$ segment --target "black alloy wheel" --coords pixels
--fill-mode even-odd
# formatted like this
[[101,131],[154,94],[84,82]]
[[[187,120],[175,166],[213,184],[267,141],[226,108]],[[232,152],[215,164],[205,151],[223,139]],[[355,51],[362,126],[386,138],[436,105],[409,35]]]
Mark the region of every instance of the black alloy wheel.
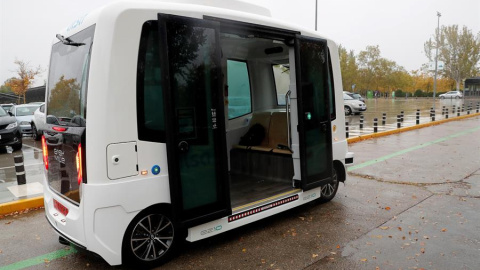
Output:
[[322,203],[328,202],[332,200],[335,196],[338,190],[339,185],[338,176],[336,171],[334,167],[333,169],[332,182],[325,185],[321,187],[321,196],[319,200]]
[[150,211],[135,218],[130,225],[124,240],[124,252],[126,260],[133,265],[141,265],[150,268],[164,263],[170,259],[176,249],[177,243],[178,241],[174,224],[168,216],[162,213],[157,213]]

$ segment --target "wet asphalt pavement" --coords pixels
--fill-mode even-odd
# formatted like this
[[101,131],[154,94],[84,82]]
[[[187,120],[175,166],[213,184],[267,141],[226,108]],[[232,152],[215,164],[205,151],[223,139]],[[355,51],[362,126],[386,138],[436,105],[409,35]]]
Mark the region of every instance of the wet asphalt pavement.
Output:
[[[355,152],[355,166],[350,167],[348,182],[341,185],[337,197],[327,204],[309,204],[209,239],[184,245],[178,256],[159,269],[402,269],[480,269],[480,216],[478,212],[480,205],[480,116],[408,132],[365,141],[350,145],[350,151]],[[42,210],[0,218],[0,270],[3,266],[12,267],[12,262],[18,265],[28,259],[62,249],[54,232],[47,223]],[[109,267],[103,260],[88,252],[78,252],[53,260],[39,257],[31,269],[103,269]],[[122,265],[116,269],[129,269]]]

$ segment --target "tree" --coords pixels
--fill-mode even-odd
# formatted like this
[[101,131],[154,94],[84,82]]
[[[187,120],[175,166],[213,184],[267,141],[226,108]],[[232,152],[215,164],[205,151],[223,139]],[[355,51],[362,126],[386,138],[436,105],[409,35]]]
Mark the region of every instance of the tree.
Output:
[[358,66],[356,62],[356,57],[353,50],[348,52],[343,46],[339,46],[339,53],[340,63],[342,78],[342,82],[344,89],[348,91],[353,88],[353,85],[358,83]]
[[[10,87],[6,85],[1,85],[0,88],[0,92],[3,93],[12,93],[11,87]],[[4,83],[6,84],[8,80]]]
[[430,39],[424,44],[424,49],[427,57],[431,62],[434,61],[434,51],[438,46],[438,61],[444,61],[444,69],[439,72],[440,75],[455,80],[456,84],[456,89],[460,91],[460,85],[466,78],[476,76],[480,71],[478,65],[480,58],[480,32],[475,36],[465,25],[460,32],[458,25],[454,25],[450,26],[443,26],[439,32],[434,35],[434,40]]
[[361,87],[365,89],[376,89],[378,86],[377,76],[377,72],[381,69],[380,66],[380,50],[378,45],[376,46],[367,46],[365,51],[361,51],[358,56],[359,74],[360,81],[361,83]]
[[18,74],[18,78],[14,77],[8,80],[5,84],[6,87],[10,87],[13,93],[19,96],[23,96],[23,101],[25,104],[25,98],[26,92],[30,87],[34,80],[37,75],[43,72],[40,66],[34,69],[30,68],[29,64],[24,62],[20,60],[15,60],[14,64],[18,65],[16,72]]

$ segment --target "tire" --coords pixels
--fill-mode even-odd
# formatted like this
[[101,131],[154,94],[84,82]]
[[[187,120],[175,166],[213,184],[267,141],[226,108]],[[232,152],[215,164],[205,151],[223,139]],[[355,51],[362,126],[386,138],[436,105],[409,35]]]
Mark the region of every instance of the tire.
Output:
[[445,99],[445,97],[443,96],[441,96],[440,99]]
[[352,113],[352,109],[348,106],[344,106],[345,114],[346,115],[351,115]]
[[39,134],[37,129],[36,128],[35,124],[32,123],[31,125],[32,127],[32,136],[35,141],[39,141],[41,139],[41,135]]
[[17,151],[21,150],[23,145],[22,140],[22,136],[19,132],[17,135],[17,140],[19,141],[11,146],[13,150],[13,151]]
[[125,234],[123,244],[123,258],[126,263],[136,267],[145,268],[150,268],[161,265],[169,260],[175,253],[180,240],[180,232],[177,226],[173,223],[172,218],[163,211],[156,211],[153,209],[139,214],[129,225]]
[[339,185],[338,176],[336,171],[334,167],[333,170],[332,183],[329,183],[321,187],[321,196],[319,200],[320,203],[325,203],[331,201],[335,196],[338,190]]
[[455,99],[459,99],[461,97],[457,96],[456,95]]

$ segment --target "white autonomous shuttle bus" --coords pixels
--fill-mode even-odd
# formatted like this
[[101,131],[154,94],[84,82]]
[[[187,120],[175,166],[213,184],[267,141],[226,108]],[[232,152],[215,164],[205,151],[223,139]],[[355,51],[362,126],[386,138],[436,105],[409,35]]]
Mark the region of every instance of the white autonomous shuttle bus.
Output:
[[47,127],[42,140],[45,169],[45,208],[47,220],[60,236],[61,243],[67,241],[100,255],[112,266],[128,261],[151,266],[166,261],[183,240],[198,241],[267,217],[315,200],[327,202],[335,196],[340,181],[346,180],[346,165],[353,163],[353,153],[348,152],[345,135],[342,87],[337,47],[335,43],[310,30],[297,27],[271,18],[267,9],[237,1],[206,1],[209,5],[155,1],[123,1],[109,5],[82,17],[56,36],[51,53],[46,101]]

